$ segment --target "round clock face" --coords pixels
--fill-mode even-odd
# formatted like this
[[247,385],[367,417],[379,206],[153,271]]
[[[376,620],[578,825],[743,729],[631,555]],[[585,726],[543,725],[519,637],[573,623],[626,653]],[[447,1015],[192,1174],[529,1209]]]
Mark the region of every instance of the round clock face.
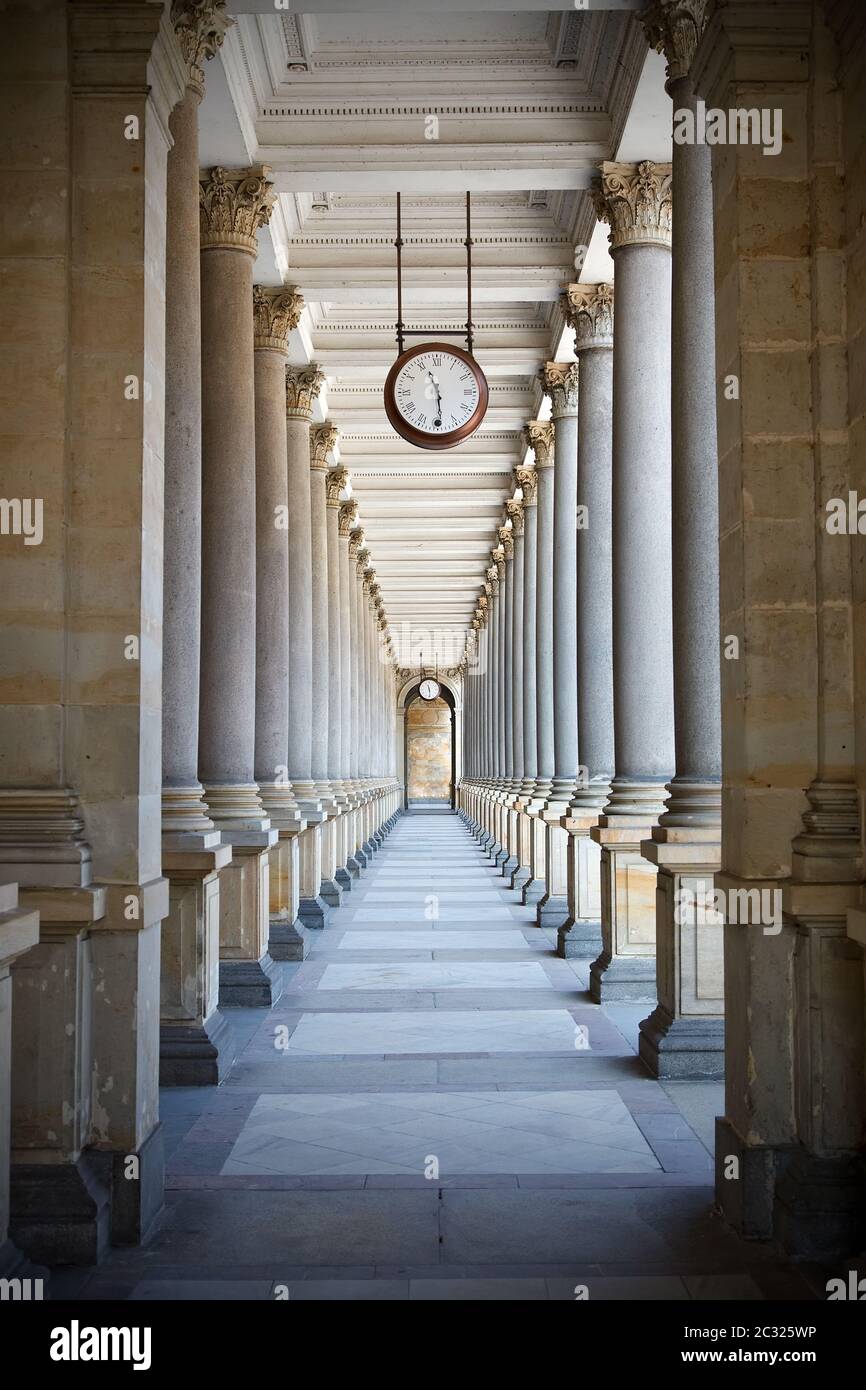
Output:
[[485,415],[488,401],[488,386],[484,374],[470,353],[446,344],[433,342],[414,347],[403,353],[392,366],[385,387],[385,409],[391,424],[400,435],[418,447],[434,450],[453,448],[477,429]]
[[440,687],[437,681],[427,678],[420,684],[419,691],[423,699],[428,700],[433,700],[439,695]]

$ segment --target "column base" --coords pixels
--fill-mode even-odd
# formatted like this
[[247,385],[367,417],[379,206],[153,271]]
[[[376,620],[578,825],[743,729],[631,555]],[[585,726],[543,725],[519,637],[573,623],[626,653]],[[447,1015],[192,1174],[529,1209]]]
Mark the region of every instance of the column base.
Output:
[[95,1165],[87,1154],[73,1164],[12,1164],[10,1176],[10,1238],[29,1258],[48,1265],[97,1265],[109,1250],[111,1231],[110,1192],[103,1170]]
[[[115,1246],[138,1246],[146,1239],[164,1206],[165,1166],[162,1124],[158,1124],[137,1150],[115,1152],[105,1156],[110,1165],[111,1177],[111,1243]],[[137,1180],[133,1181],[128,1177],[130,1157],[136,1157],[138,1168]]]
[[584,959],[593,960],[601,954],[603,946],[600,920],[568,919],[558,930],[557,948],[556,952],[559,957],[566,959]]
[[320,888],[320,896],[329,907],[336,908],[340,906],[342,899],[342,890],[336,878],[334,879],[323,879]]
[[639,1055],[652,1076],[661,1079],[723,1079],[725,1070],[725,1034],[724,1019],[715,1017],[697,1018],[674,1018],[664,1006],[659,1004],[650,1016],[640,1022]]
[[519,861],[516,855],[509,855],[504,862],[501,870],[503,877],[510,879],[519,866]]
[[231,1027],[223,1014],[216,1009],[205,1022],[162,1022],[160,1029],[160,1067],[159,1084],[164,1087],[218,1085],[224,1079],[235,1059],[235,1051]]
[[801,1149],[794,1152],[784,1167],[776,1186],[774,1213],[774,1234],[782,1249],[791,1256],[816,1260],[858,1254],[866,1243],[866,1159],[861,1155],[830,1157],[817,1156]]
[[590,994],[595,1003],[624,1001],[657,1003],[655,957],[637,955],[631,956],[616,955],[612,957],[606,950],[593,963],[590,970]]
[[569,921],[569,910],[567,897],[545,893],[538,902],[536,920],[536,926],[560,929]]
[[544,880],[530,878],[524,884],[521,895],[521,901],[523,905],[528,906],[538,905],[546,895],[546,885]]
[[331,914],[331,909],[326,901],[320,896],[314,897],[304,897],[300,898],[299,919],[304,927],[313,930],[321,930],[328,924]]
[[338,866],[335,875],[335,879],[338,885],[343,892],[351,891],[352,885],[352,876],[348,867]]
[[361,869],[365,869],[368,867],[370,856],[366,849],[362,846],[357,849],[353,858],[359,865]]
[[219,1007],[271,1007],[279,998],[282,991],[281,975],[275,962],[267,951],[259,960],[237,960],[225,959],[220,961]]
[[351,879],[358,879],[361,874],[361,863],[356,855],[351,855],[347,858],[346,865],[346,869]]
[[309,952],[309,938],[299,917],[292,924],[284,920],[271,920],[269,930],[268,953],[273,961],[303,961]]
[[515,892],[522,893],[523,889],[530,881],[530,869],[525,865],[518,865],[516,869],[512,872],[510,880],[510,886]]
[[[7,1239],[0,1247],[0,1278],[5,1279],[17,1278],[23,1284],[30,1281],[30,1293],[22,1292],[22,1297],[29,1301],[39,1301],[44,1297],[50,1278],[50,1271],[47,1267],[33,1263],[22,1250],[17,1247],[12,1240]],[[37,1280],[43,1286],[40,1294],[32,1286]]]
[[774,1191],[777,1165],[785,1150],[747,1145],[727,1116],[717,1116],[715,1124],[715,1189],[716,1201],[724,1218],[737,1233],[745,1239],[768,1240],[772,1236]]

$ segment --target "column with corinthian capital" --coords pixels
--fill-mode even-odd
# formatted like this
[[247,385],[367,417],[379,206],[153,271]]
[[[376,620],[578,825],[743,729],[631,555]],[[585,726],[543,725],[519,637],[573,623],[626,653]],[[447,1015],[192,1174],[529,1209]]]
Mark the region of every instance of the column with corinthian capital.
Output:
[[671,166],[646,162],[603,164],[594,191],[597,215],[610,223],[610,246],[616,269],[617,320],[613,365],[613,644],[615,771],[609,798],[591,835],[602,847],[602,952],[591,968],[591,989],[594,999],[656,1000],[655,945],[656,871],[639,849],[663,812],[666,784],[674,768],[671,583],[671,457],[670,432]]
[[299,321],[304,301],[294,290],[254,287],[254,361],[256,404],[256,501],[257,525],[256,610],[256,727],[255,770],[262,802],[279,837],[269,854],[270,898],[270,953],[274,959],[301,960],[307,952],[307,936],[298,915],[300,893],[298,837],[305,828],[288,773],[289,714],[289,639],[286,615],[289,604],[289,544],[290,516],[286,462],[287,438],[285,371],[289,334]]
[[538,904],[546,894],[546,825],[544,811],[552,786],[554,766],[553,599],[554,448],[555,444],[555,427],[553,422],[532,421],[526,428],[527,439],[534,451],[537,495],[536,527],[535,614],[536,756],[537,768],[532,795],[527,811],[532,818],[531,875],[522,892],[523,904]]
[[[682,905],[705,900],[721,867],[721,708],[719,644],[719,507],[715,353],[715,305],[712,150],[704,143],[673,143],[672,171],[677,204],[672,240],[672,553],[674,709],[676,767],[664,813],[641,851],[658,868],[656,938],[658,1004],[652,1015],[640,1024],[640,1056],[656,1076],[722,1076],[724,1072],[724,928],[718,913],[703,913],[699,924],[695,910]],[[664,51],[668,61],[667,87],[675,112],[690,111],[697,121],[697,97],[688,71],[705,14],[704,6],[662,4],[657,2],[640,16],[651,42]]]
[[219,1012],[219,871],[230,862],[232,853],[209,817],[198,775],[201,598],[201,331],[198,114],[204,91],[204,65],[217,51],[230,24],[223,0],[201,6],[192,0],[174,0],[171,18],[186,62],[187,88],[168,119],[173,146],[168,152],[166,176],[165,323],[165,442],[163,557],[162,766],[162,866],[169,883],[169,912],[162,922],[160,988],[160,1085],[218,1084],[231,1060],[231,1033],[224,1015]]
[[310,430],[312,597],[313,626],[312,677],[314,714],[312,736],[312,775],[325,816],[321,829],[321,896],[330,907],[340,905],[342,891],[336,879],[338,801],[329,778],[330,707],[332,696],[330,677],[330,641],[329,568],[326,478],[329,466],[328,458],[338,442],[338,429],[332,422],[326,421]]
[[614,767],[612,643],[612,465],[613,285],[574,285],[563,296],[564,317],[574,330],[580,380],[580,406],[578,418],[577,531],[577,709],[580,776],[562,824],[568,834],[568,918],[559,931],[558,951],[561,956],[593,959],[601,952],[601,850],[589,834],[608,798]]
[[552,625],[554,778],[543,814],[545,825],[545,893],[538,905],[537,925],[561,928],[568,919],[567,880],[567,858],[568,836],[561,823],[578,780],[577,715],[576,553],[578,364],[548,362],[540,374],[545,393],[551,398],[555,438],[553,493],[553,610]]
[[344,821],[345,868],[349,882],[341,879],[344,889],[360,876],[361,865],[355,854],[358,844],[358,822],[359,786],[357,778],[357,752],[354,742],[355,694],[355,663],[352,615],[355,577],[355,552],[351,535],[357,530],[358,504],[353,498],[342,504],[339,510],[340,572],[341,687],[343,732],[342,741],[342,757],[344,784],[347,800]]
[[522,520],[522,538],[518,538],[522,548],[522,610],[520,624],[520,646],[515,645],[516,660],[521,666],[520,695],[522,708],[520,717],[522,754],[521,779],[515,803],[518,820],[518,864],[512,876],[511,886],[521,894],[531,879],[533,819],[529,813],[537,770],[536,697],[536,658],[535,635],[536,618],[537,476],[534,468],[522,466],[514,470],[514,481],[521,494]]
[[267,223],[274,197],[270,184],[257,171],[213,168],[200,181],[202,349],[202,616],[199,754],[201,775],[211,816],[233,850],[232,862],[223,870],[220,885],[220,1001],[231,1005],[272,1004],[278,977],[269,953],[269,850],[277,839],[255,782],[256,653],[256,479],[253,291],[252,274],[259,228]]
[[512,593],[509,648],[510,652],[511,690],[511,776],[508,791],[507,842],[508,856],[501,870],[513,888],[513,878],[520,865],[520,816],[516,806],[522,784],[524,771],[523,736],[523,667],[522,652],[524,573],[524,535],[523,504],[521,500],[510,499],[506,503],[506,511],[510,524],[513,544],[512,579]]
[[347,814],[350,809],[344,747],[349,732],[345,729],[343,683],[348,680],[348,671],[344,671],[344,616],[342,612],[341,554],[346,548],[340,536],[340,512],[343,494],[349,483],[349,471],[343,467],[333,467],[326,476],[327,535],[328,557],[328,615],[330,683],[328,709],[328,776],[337,805],[338,815],[334,824],[335,838],[335,858],[334,879],[341,890],[351,889],[351,878],[346,861],[351,848],[347,846]]
[[500,586],[499,657],[498,717],[499,721],[500,775],[497,793],[497,840],[500,848],[493,861],[504,875],[509,856],[508,837],[511,783],[513,776],[511,615],[513,603],[513,539],[510,526],[501,526],[498,530],[501,580]]
[[306,827],[299,836],[299,917],[304,926],[316,930],[325,927],[331,911],[321,894],[322,872],[321,827],[326,818],[313,776],[313,736],[314,712],[313,665],[313,566],[311,501],[310,430],[314,403],[324,383],[324,376],[314,364],[286,369],[287,469],[289,504],[289,602],[286,617],[289,635],[289,723],[288,772]]

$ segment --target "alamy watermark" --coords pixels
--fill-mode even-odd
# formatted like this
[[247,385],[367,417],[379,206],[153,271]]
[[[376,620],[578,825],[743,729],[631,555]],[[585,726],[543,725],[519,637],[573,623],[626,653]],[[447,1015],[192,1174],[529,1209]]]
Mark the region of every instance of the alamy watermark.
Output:
[[697,880],[694,886],[680,886],[675,895],[675,920],[678,925],[718,926],[725,925],[761,925],[764,935],[779,935],[783,926],[782,891],[776,888],[755,888],[718,889],[708,880]]
[[38,545],[42,543],[44,533],[43,526],[43,498],[0,498],[0,535],[5,536],[10,535],[23,536],[25,545]]
[[778,155],[781,151],[783,139],[782,112],[781,108],[707,108],[705,101],[697,100],[694,111],[687,107],[676,109],[673,118],[673,141],[680,145],[760,145],[764,155]]

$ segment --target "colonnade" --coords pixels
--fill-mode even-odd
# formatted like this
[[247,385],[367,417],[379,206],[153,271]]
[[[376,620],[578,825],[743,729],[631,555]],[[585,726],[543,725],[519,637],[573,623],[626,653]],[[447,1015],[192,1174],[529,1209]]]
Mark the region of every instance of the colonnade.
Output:
[[[49,5],[37,26],[28,9],[8,19],[29,81],[57,82],[58,53],[72,65],[59,83],[71,103],[70,131],[57,124],[52,155],[72,222],[54,227],[34,262],[51,272],[45,293],[69,325],[53,374],[58,391],[19,410],[17,457],[37,460],[29,485],[44,499],[46,536],[39,561],[5,588],[21,674],[2,706],[4,771],[0,800],[0,1100],[9,1133],[0,1131],[0,1261],[4,1272],[25,1254],[50,1263],[97,1263],[109,1246],[142,1240],[163,1203],[163,1165],[158,1086],[217,1083],[234,1058],[225,1005],[272,1005],[279,991],[278,960],[298,960],[379,846],[399,810],[394,736],[395,668],[385,617],[333,424],[313,419],[325,379],[316,365],[290,362],[290,340],[304,306],[294,288],[253,283],[259,234],[276,199],[265,169],[199,168],[198,115],[207,66],[231,23],[221,2],[127,5]],[[22,185],[19,218],[26,225],[29,194]]]
[[[515,470],[506,517],[514,547],[499,532],[464,658],[467,719],[460,812],[524,903],[536,903],[538,926],[556,927],[559,954],[585,958],[594,1000],[643,1002],[639,1056],[654,1075],[674,1079],[726,1076],[725,1114],[717,1119],[717,1202],[735,1229],[803,1254],[861,1241],[865,1229],[861,1135],[864,1113],[862,835],[864,685],[854,650],[863,602],[855,542],[826,524],[825,513],[860,475],[854,442],[862,432],[863,394],[845,374],[845,353],[858,353],[866,309],[861,283],[844,271],[862,251],[863,129],[857,94],[866,63],[866,26],[851,6],[778,0],[769,29],[756,28],[746,1],[656,0],[640,17],[650,43],[664,52],[675,120],[672,163],[604,162],[593,185],[597,216],[607,223],[616,284],[574,284],[562,298],[563,315],[575,330],[574,363],[549,363],[540,375],[551,418],[526,423],[527,465]],[[748,121],[763,102],[782,129],[776,153],[733,131],[722,141],[676,138],[684,114]],[[518,664],[523,678],[509,687],[521,710],[502,731],[497,693]]]

